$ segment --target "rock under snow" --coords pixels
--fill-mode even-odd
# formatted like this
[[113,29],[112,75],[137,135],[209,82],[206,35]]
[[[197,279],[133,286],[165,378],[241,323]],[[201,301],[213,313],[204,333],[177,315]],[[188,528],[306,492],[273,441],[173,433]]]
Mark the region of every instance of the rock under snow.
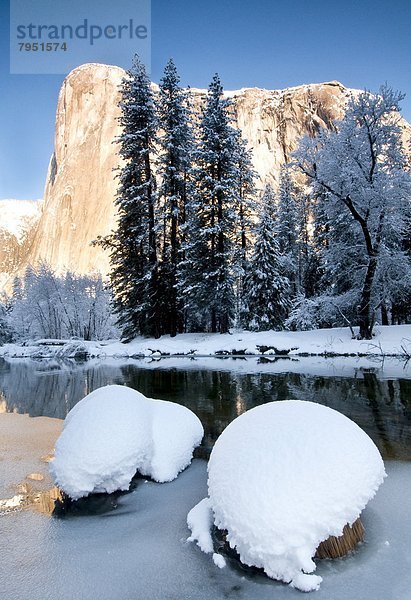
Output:
[[299,401],[280,401],[259,406],[241,415],[226,428],[217,441],[211,455],[208,468],[208,482],[209,498],[203,501],[189,513],[188,524],[192,531],[191,539],[197,540],[201,548],[209,552],[211,539],[209,523],[213,522],[219,529],[228,531],[227,539],[231,547],[235,548],[244,564],[262,568],[269,577],[283,581],[300,590],[307,591],[318,589],[322,578],[310,574],[317,568],[312,559],[319,544],[330,536],[340,536],[345,525],[352,524],[375,493],[385,476],[383,461],[376,447],[369,437],[351,420],[334,410],[315,403]]
[[66,417],[63,431],[56,444],[55,458],[50,465],[51,473],[57,485],[72,498],[76,499],[94,493],[128,489],[131,480],[137,471],[159,482],[171,481],[190,464],[194,448],[199,445],[203,436],[203,427],[194,413],[181,405],[165,401],[151,399],[126,386],[110,385],[95,390],[73,407]]

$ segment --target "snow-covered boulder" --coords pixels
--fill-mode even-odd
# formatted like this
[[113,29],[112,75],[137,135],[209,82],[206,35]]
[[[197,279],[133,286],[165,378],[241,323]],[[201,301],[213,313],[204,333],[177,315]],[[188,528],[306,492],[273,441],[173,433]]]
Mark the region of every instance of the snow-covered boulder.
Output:
[[283,581],[303,591],[318,589],[322,578],[311,574],[316,568],[313,557],[319,544],[330,536],[340,536],[345,525],[355,522],[384,479],[385,473],[383,462],[377,448],[367,434],[348,418],[334,410],[312,402],[294,401],[280,401],[259,406],[243,414],[232,422],[219,437],[211,454],[208,469],[208,484],[209,496],[189,513],[187,521],[192,533],[190,540],[196,540],[204,551],[211,552],[210,523],[227,532],[227,541],[238,553],[243,564],[262,568],[269,577]]
[[199,445],[203,436],[203,427],[195,414],[181,405],[161,400],[153,400],[126,386],[112,385],[96,389],[73,407],[66,417],[63,431],[56,444],[54,460],[50,463],[50,470],[56,485],[72,498],[77,499],[95,492],[110,492],[128,489],[131,480],[137,471],[159,482],[166,482],[175,479],[179,473],[190,464],[194,448]]

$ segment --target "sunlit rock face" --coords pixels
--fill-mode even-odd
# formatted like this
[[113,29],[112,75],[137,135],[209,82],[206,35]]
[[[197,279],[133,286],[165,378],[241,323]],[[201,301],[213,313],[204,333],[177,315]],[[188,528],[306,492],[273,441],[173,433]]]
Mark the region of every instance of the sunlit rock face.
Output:
[[113,142],[119,133],[118,87],[124,72],[118,67],[93,64],[89,64],[76,69],[65,79],[59,95],[56,118],[54,153],[50,162],[45,188],[43,213],[27,259],[27,263],[36,264],[41,260],[47,261],[58,271],[72,269],[80,273],[87,273],[97,270],[104,273],[108,271],[108,257],[103,251],[90,245],[97,236],[109,233],[115,221],[114,199],[117,185],[113,169],[118,165],[117,148]]
[[230,93],[235,104],[238,125],[252,150],[254,166],[261,179],[262,185],[268,181],[275,183],[278,179],[281,166],[290,159],[290,154],[296,149],[299,139],[307,133],[313,134],[321,127],[331,127],[333,121],[343,115],[344,107],[349,91],[337,82],[308,85],[281,90],[267,90],[252,88]]
[[[27,264],[37,265],[40,260],[48,262],[59,272],[69,268],[82,274],[97,270],[105,274],[109,269],[109,259],[106,251],[90,245],[97,237],[107,235],[115,224],[116,214],[114,203],[117,185],[115,168],[119,166],[118,147],[114,141],[119,134],[119,88],[124,71],[118,67],[98,64],[86,64],[72,71],[64,81],[58,100],[55,136],[55,150],[51,159],[45,187],[44,206],[38,226],[32,236],[32,243],[28,252],[19,262],[18,272],[22,272]],[[260,177],[259,188],[267,181],[277,183],[281,165],[288,159],[302,135],[315,132],[320,127],[330,127],[334,119],[342,116],[349,90],[336,81],[272,91],[254,88],[225,92],[232,99],[237,123],[253,152],[254,166]],[[205,96],[205,90],[191,89],[193,106],[199,108]]]
[[36,228],[41,214],[41,201],[19,200],[8,199],[6,200],[0,200],[0,289],[11,286],[13,275],[20,264],[26,260],[34,234]]

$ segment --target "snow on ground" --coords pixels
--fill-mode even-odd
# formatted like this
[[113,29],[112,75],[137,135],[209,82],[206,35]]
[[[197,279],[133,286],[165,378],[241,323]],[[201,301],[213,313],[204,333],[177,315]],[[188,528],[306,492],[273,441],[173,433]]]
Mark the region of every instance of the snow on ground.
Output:
[[312,559],[319,544],[330,536],[341,536],[344,525],[354,523],[385,477],[384,466],[379,452],[369,437],[353,422],[335,410],[310,402],[290,400],[265,404],[250,410],[234,420],[220,435],[211,453],[208,469],[209,475],[208,483],[209,499],[204,499],[189,513],[187,521],[192,533],[190,540],[196,540],[203,551],[212,552],[211,523],[228,532],[227,537],[231,547],[236,549],[244,564],[261,568],[272,578],[283,581],[302,591],[317,590],[322,580],[320,576],[310,575],[317,567]]
[[0,356],[13,357],[51,358],[56,356],[68,358],[85,354],[91,357],[124,357],[149,356],[153,357],[165,355],[211,356],[217,354],[264,354],[268,356],[275,353],[275,349],[288,352],[289,356],[302,354],[323,355],[367,355],[374,356],[391,355],[402,356],[411,354],[411,325],[398,325],[376,327],[373,340],[352,340],[349,328],[338,328],[296,332],[283,331],[279,332],[235,332],[231,334],[181,334],[173,338],[164,336],[157,340],[150,338],[139,338],[127,344],[118,341],[96,342],[68,341],[57,346],[46,341],[20,346],[16,344],[7,344],[0,348]]
[[50,470],[57,485],[74,500],[94,492],[111,492],[128,489],[131,480],[137,471],[159,482],[171,481],[190,464],[194,448],[199,445],[203,436],[203,429],[199,420],[193,412],[179,404],[147,398],[142,394],[126,386],[110,385],[95,390],[73,407],[66,417],[63,431],[56,444],[55,458],[50,465]]
[[[259,574],[251,578],[228,560],[226,568],[218,569],[210,558],[193,544],[186,543],[188,532],[186,522],[187,511],[207,493],[206,461],[194,460],[192,465],[166,486],[150,482],[140,484],[133,492],[116,499],[117,509],[109,513],[60,519],[28,510],[3,515],[0,519],[0,588],[6,600],[47,600],[57,598],[64,600],[95,598],[102,600],[227,600],[302,600],[300,592]],[[316,600],[409,600],[411,585],[411,512],[408,507],[411,488],[411,463],[390,463],[386,464],[388,477],[375,497],[364,510],[362,519],[366,530],[366,541],[352,554],[343,559],[318,561],[317,572],[324,580],[319,591],[312,597]]]

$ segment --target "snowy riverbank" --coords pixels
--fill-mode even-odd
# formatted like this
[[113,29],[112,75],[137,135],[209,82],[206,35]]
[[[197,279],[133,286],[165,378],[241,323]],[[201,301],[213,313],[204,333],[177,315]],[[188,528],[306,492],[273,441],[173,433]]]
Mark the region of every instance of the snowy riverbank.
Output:
[[173,338],[166,336],[157,339],[140,337],[126,344],[116,340],[101,342],[86,342],[79,340],[40,340],[25,345],[9,344],[0,347],[0,356],[15,358],[65,358],[122,357],[131,358],[155,356],[202,356],[247,355],[342,356],[401,356],[406,358],[411,355],[411,325],[400,325],[396,326],[379,326],[375,328],[375,334],[372,340],[353,340],[349,328],[338,328],[296,332],[284,331],[254,332],[244,331],[227,334],[207,334],[203,333],[181,334]]

